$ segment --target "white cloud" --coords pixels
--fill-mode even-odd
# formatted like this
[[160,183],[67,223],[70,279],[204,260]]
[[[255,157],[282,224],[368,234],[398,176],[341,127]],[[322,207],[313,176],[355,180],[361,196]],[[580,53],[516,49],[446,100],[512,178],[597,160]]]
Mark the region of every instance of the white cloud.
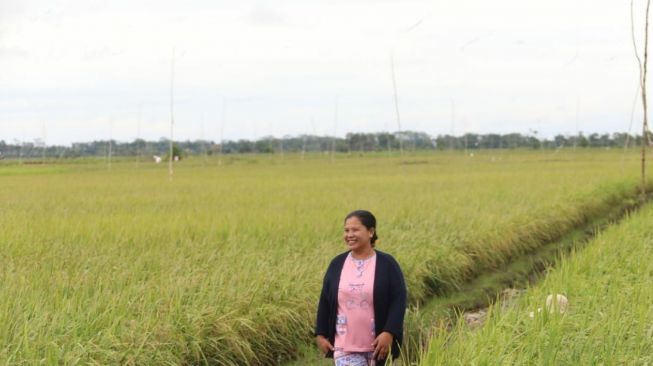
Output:
[[[61,126],[50,136],[55,142],[100,138],[107,133],[102,121],[115,119],[114,134],[130,140],[138,104],[144,104],[144,118],[153,121],[142,129],[145,138],[157,138],[166,133],[172,47],[176,47],[175,88],[178,129],[183,138],[198,138],[202,113],[208,126],[217,126],[221,115],[221,98],[226,96],[228,107],[225,134],[226,138],[247,138],[308,132],[333,133],[333,99],[340,96],[340,116],[336,132],[341,135],[352,130],[376,131],[395,127],[388,51],[393,51],[403,127],[435,134],[451,132],[451,99],[456,102],[456,132],[525,131],[533,127],[548,134],[575,130],[576,101],[581,100],[579,117],[584,130],[623,130],[628,123],[637,77],[630,36],[628,4],[611,1],[462,1],[458,2],[388,1],[190,1],[182,6],[172,1],[9,1],[0,2],[0,69],[5,70],[0,77],[0,140],[25,135],[26,125],[46,123]],[[217,140],[218,127],[206,127],[206,136]]]

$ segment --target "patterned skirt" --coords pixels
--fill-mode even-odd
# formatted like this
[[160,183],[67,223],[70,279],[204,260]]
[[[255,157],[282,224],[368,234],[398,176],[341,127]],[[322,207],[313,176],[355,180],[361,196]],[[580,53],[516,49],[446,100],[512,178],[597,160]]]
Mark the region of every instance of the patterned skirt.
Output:
[[335,359],[335,366],[373,366],[376,364],[373,358],[373,352],[355,352],[351,353],[343,352],[339,352]]

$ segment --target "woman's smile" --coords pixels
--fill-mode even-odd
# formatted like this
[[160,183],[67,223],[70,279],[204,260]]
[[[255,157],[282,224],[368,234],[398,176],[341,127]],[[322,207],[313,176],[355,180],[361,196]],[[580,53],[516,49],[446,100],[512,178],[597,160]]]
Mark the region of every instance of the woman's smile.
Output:
[[344,228],[343,238],[350,250],[359,255],[368,255],[370,251],[372,251],[371,239],[374,233],[373,229],[369,229],[364,225],[362,223],[358,217],[354,216],[346,220]]

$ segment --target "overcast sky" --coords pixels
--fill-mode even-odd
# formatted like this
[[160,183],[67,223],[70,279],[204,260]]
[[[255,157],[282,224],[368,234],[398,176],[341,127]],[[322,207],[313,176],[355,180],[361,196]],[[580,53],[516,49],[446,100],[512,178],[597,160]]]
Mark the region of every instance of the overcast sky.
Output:
[[[8,142],[44,139],[49,145],[111,138],[126,142],[138,137],[152,139],[169,136],[171,63],[174,48],[174,131],[176,139],[252,139],[305,133],[342,136],[349,132],[397,131],[390,54],[393,58],[402,130],[420,130],[432,135],[452,133],[522,132],[550,136],[559,133],[628,131],[637,90],[638,72],[630,35],[630,1],[600,0],[439,0],[359,0],[191,1],[1,0],[0,5],[0,139]],[[642,29],[643,1],[636,0],[637,27]],[[636,106],[634,133],[641,122],[640,105]],[[643,32],[638,31],[640,45]]]

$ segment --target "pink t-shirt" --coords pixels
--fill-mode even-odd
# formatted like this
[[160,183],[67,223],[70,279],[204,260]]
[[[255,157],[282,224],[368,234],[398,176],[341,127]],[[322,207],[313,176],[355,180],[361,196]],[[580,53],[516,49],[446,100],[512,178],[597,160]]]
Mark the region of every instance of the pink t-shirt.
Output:
[[364,260],[354,259],[350,253],[344,263],[341,274],[338,291],[338,304],[335,341],[334,347],[336,357],[343,352],[366,352],[373,351],[372,343],[376,336],[374,318],[373,295],[374,276],[376,263],[376,254]]

